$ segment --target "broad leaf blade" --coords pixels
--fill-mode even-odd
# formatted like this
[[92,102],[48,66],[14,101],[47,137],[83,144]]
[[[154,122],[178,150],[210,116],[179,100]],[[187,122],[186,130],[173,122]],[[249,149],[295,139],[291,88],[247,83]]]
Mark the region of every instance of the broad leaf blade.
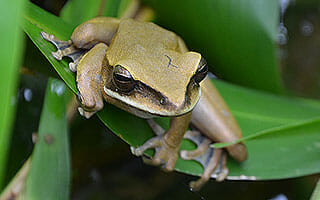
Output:
[[220,77],[231,82],[255,88],[278,93],[282,91],[282,84],[280,80],[279,68],[276,58],[277,49],[275,43],[279,13],[278,0],[260,1],[262,0],[233,0],[229,1],[223,0],[201,0],[197,1],[189,0],[180,0],[176,1],[166,0],[153,0],[144,2],[155,9],[158,22],[168,28],[181,35],[191,49],[201,52],[208,62],[210,69]]
[[0,39],[1,45],[6,48],[1,48],[0,53],[1,66],[0,69],[0,106],[1,110],[0,121],[0,191],[2,190],[7,160],[7,153],[10,142],[12,122],[14,115],[16,100],[16,90],[18,83],[19,66],[21,59],[21,53],[23,49],[22,31],[20,30],[19,25],[22,21],[24,6],[24,0],[18,0],[16,1],[0,1],[0,10],[1,14],[0,23],[1,27]]
[[246,143],[249,149],[253,149],[259,153],[251,152],[250,158],[247,162],[243,163],[241,168],[235,167],[236,168],[230,167],[232,174],[244,174],[248,176],[256,176],[256,179],[272,179],[287,178],[311,174],[319,173],[320,167],[320,136],[319,132],[320,128],[320,119],[313,122],[294,127],[271,132],[255,139],[247,142]]
[[[229,160],[230,175],[239,177],[241,175],[254,176],[258,179],[268,179],[294,177],[317,172],[320,172],[320,165],[316,165],[320,155],[318,148],[307,148],[312,143],[320,141],[319,136],[319,122],[314,119],[320,118],[320,106],[319,102],[289,97],[283,97],[226,83],[221,81],[215,80],[215,84],[234,114],[242,129],[245,137],[251,135],[256,134],[262,131],[269,131],[271,134],[263,134],[253,140],[247,142],[249,153],[249,159],[245,163],[238,164]],[[132,146],[136,146],[142,144],[153,135],[152,131],[143,120],[129,114],[119,109],[107,104],[103,110],[98,113],[99,117],[109,128]],[[51,26],[42,24],[36,17],[31,20],[27,17],[28,23],[26,23],[25,30],[39,48],[52,63],[55,68],[73,90],[75,87],[75,81],[73,76],[65,76],[65,74],[59,72],[59,70],[67,70],[66,62],[55,62],[50,53],[53,45],[43,42],[40,36],[40,27],[45,30],[50,30]],[[190,174],[201,174],[202,170],[198,163],[179,160],[176,166],[177,170]],[[300,123],[299,130],[304,130],[301,135],[296,129],[288,129],[290,125]],[[189,149],[194,147],[190,142],[184,141],[183,148]],[[159,119],[160,124],[168,124],[168,119]],[[62,21],[58,18],[52,18],[54,25]],[[298,155],[307,162],[300,162],[295,155]],[[66,38],[70,35],[61,32],[58,34],[63,34],[62,39]],[[49,13],[42,11],[42,17],[45,18]],[[294,165],[299,166],[299,171],[292,167]],[[281,159],[281,162],[275,162],[274,158]],[[59,28],[54,31],[59,32]],[[36,7],[32,5],[29,7]]]
[[31,166],[26,184],[26,193],[27,199],[40,200],[44,199],[51,200],[60,199],[58,200],[69,199],[70,176],[70,161],[66,111],[66,104],[69,90],[68,89],[63,82],[55,79],[49,79],[44,103],[40,120],[37,140],[32,157]]

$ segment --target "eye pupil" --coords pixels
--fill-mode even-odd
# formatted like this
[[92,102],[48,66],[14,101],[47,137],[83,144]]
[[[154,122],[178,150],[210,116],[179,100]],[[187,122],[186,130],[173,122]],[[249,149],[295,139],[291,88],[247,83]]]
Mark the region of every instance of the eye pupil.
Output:
[[116,91],[119,91],[127,93],[133,90],[136,84],[136,82],[131,75],[128,70],[127,70],[123,67],[120,65],[116,65],[113,70],[113,82],[116,87]]
[[130,82],[131,80],[132,79],[119,74],[114,74],[114,76],[118,81],[123,82]]

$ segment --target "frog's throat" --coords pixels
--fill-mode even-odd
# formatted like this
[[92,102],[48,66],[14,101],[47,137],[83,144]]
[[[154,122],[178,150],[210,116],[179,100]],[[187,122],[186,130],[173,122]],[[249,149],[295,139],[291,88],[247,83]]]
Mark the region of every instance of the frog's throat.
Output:
[[155,116],[161,116],[166,117],[179,116],[187,113],[193,110],[193,109],[199,100],[201,95],[201,90],[199,90],[199,95],[198,95],[196,100],[192,102],[192,104],[188,106],[185,106],[183,109],[171,111],[172,110],[154,110],[142,104],[140,104],[135,101],[133,101],[105,87],[104,86],[104,90],[107,95],[113,98],[117,99],[122,102],[128,105],[133,108],[135,108],[143,112],[148,113]]

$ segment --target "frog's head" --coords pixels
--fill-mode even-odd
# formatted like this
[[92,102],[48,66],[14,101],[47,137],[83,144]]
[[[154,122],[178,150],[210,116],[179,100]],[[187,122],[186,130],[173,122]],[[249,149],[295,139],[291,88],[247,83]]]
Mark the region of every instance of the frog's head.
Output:
[[199,53],[189,52],[182,54],[172,51],[167,51],[165,55],[156,55],[152,53],[142,57],[135,57],[130,59],[118,60],[109,66],[109,80],[105,81],[104,92],[113,99],[111,103],[115,104],[120,107],[132,113],[141,117],[162,116],[177,116],[185,114],[193,109],[200,97],[200,90],[199,83],[204,79],[207,74],[208,68],[206,62]]

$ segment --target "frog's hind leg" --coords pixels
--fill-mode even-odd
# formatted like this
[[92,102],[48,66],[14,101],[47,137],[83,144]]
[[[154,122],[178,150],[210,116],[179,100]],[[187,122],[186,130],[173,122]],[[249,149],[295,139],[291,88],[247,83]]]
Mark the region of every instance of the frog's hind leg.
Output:
[[76,68],[83,55],[87,52],[87,50],[76,48],[73,44],[71,40],[65,41],[60,40],[53,35],[51,35],[45,32],[41,32],[41,37],[50,42],[56,46],[57,50],[56,52],[52,52],[53,57],[57,59],[58,60],[62,60],[63,57],[68,57],[72,59],[74,61],[69,63],[69,69],[74,72],[76,72]]
[[[190,187],[194,190],[199,190],[211,177],[215,177],[217,181],[221,181],[225,179],[228,173],[228,168],[226,167],[226,163],[227,155],[225,151],[221,149],[215,149],[210,147],[212,141],[206,137],[196,130],[187,131],[184,137],[185,139],[189,139],[197,145],[196,149],[192,151],[182,150],[180,153],[180,157],[185,160],[194,160],[198,162],[203,166],[204,170],[202,177],[196,181],[190,182]],[[153,131],[157,136],[162,136],[166,131],[157,123],[152,119],[146,120]],[[152,160],[146,157],[143,157],[143,161],[147,164],[153,165]],[[135,148],[131,148],[134,155]]]
[[226,166],[226,162],[227,156],[225,151],[221,149],[215,149],[210,147],[211,141],[207,138],[203,136],[200,132],[193,130],[194,131],[189,131],[185,134],[185,138],[190,140],[194,142],[198,146],[195,150],[191,151],[184,150],[180,152],[181,158],[185,160],[194,160],[200,163],[204,167],[204,172],[199,180],[190,182],[190,187],[194,190],[199,190],[211,177],[215,177],[217,181],[221,181],[225,179],[228,173],[228,169]]

